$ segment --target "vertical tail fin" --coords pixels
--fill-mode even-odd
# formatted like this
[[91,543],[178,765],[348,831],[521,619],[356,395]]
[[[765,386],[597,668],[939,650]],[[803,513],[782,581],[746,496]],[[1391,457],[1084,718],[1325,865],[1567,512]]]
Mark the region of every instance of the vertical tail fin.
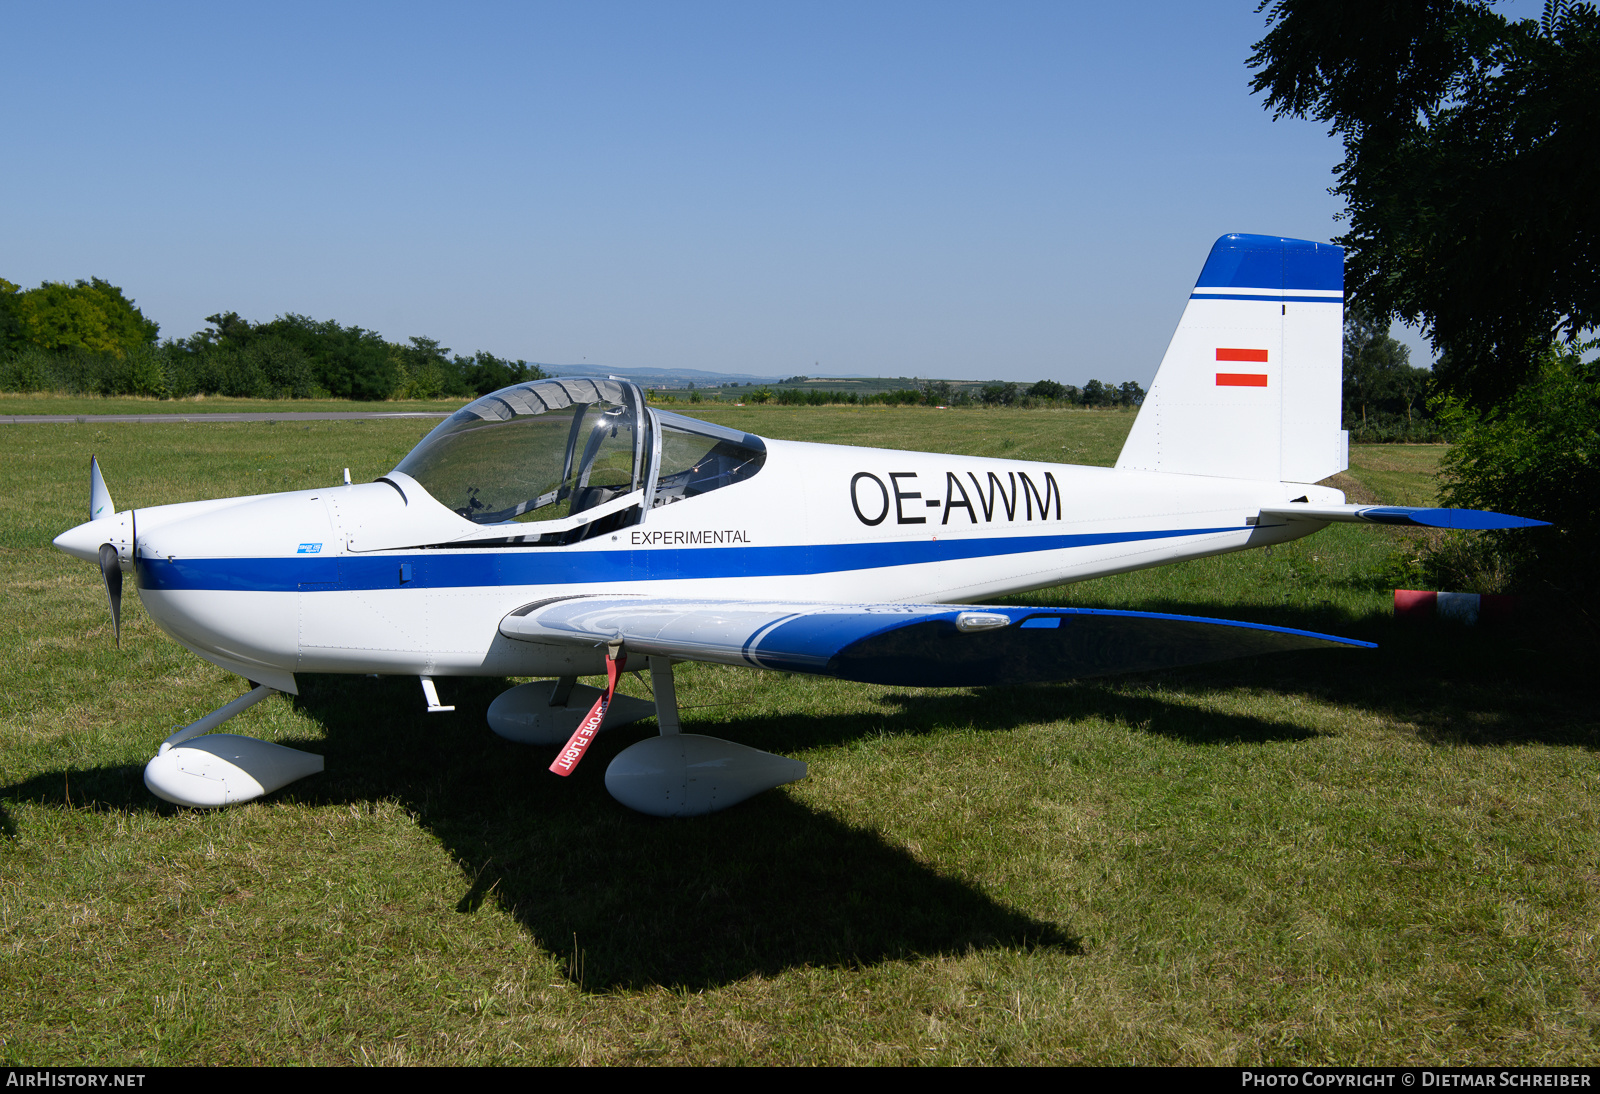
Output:
[[1277,237],[1235,234],[1222,237],[1213,247],[1116,467],[1169,473],[1312,483],[1347,468],[1347,435],[1340,428],[1342,367],[1343,249],[1333,245]]

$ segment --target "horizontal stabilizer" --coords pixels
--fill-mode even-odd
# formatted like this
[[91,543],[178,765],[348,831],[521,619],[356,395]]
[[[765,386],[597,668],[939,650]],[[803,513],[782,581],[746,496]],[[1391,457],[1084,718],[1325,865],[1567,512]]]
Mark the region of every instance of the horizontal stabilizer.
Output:
[[1352,522],[1468,530],[1504,529],[1549,526],[1547,522],[1492,512],[1467,509],[1356,505],[1319,505],[1292,503],[1278,508],[1261,509],[1262,519],[1312,520],[1326,522]]
[[518,640],[594,646],[622,641],[632,653],[829,676],[886,685],[958,687],[1062,681],[1079,677],[1163,668],[1277,652],[1327,647],[1370,648],[1372,644],[1299,630],[1195,617],[1103,609],[956,606],[928,604],[862,605],[580,597],[521,608],[501,621],[501,635]]

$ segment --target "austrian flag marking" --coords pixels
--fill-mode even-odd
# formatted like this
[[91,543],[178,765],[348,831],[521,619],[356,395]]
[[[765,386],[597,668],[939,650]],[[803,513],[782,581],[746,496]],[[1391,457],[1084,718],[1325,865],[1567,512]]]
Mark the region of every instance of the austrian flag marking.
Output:
[[[1265,364],[1268,360],[1268,351],[1264,349],[1219,347],[1216,351],[1216,360],[1220,362],[1245,362]],[[1263,373],[1218,372],[1215,381],[1217,386],[1246,387],[1268,387],[1268,375]]]

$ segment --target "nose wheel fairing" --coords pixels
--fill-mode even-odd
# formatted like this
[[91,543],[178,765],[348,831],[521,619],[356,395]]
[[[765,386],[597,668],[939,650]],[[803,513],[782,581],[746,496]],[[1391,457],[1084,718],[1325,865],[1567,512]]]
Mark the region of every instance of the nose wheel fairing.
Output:
[[291,782],[324,771],[324,757],[249,737],[231,734],[209,734],[173,748],[165,748],[145,766],[144,780],[149,791],[168,802],[198,808],[211,808],[253,800],[277,790]]
[[324,757],[242,735],[209,733],[213,729],[278,692],[264,684],[169,735],[146,766],[143,779],[153,794],[171,803],[198,808],[211,808],[253,800],[306,776],[324,771]]

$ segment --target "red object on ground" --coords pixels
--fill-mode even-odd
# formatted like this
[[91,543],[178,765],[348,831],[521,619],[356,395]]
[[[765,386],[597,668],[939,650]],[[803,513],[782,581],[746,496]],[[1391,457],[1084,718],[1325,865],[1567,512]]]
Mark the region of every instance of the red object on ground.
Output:
[[1457,593],[1410,590],[1394,590],[1394,611],[1397,618],[1413,619],[1440,618],[1471,625],[1481,622],[1502,622],[1514,614],[1519,598],[1514,595]]
[[1405,590],[1394,590],[1394,613],[1397,618],[1432,618],[1435,610],[1437,593],[1429,591]]

